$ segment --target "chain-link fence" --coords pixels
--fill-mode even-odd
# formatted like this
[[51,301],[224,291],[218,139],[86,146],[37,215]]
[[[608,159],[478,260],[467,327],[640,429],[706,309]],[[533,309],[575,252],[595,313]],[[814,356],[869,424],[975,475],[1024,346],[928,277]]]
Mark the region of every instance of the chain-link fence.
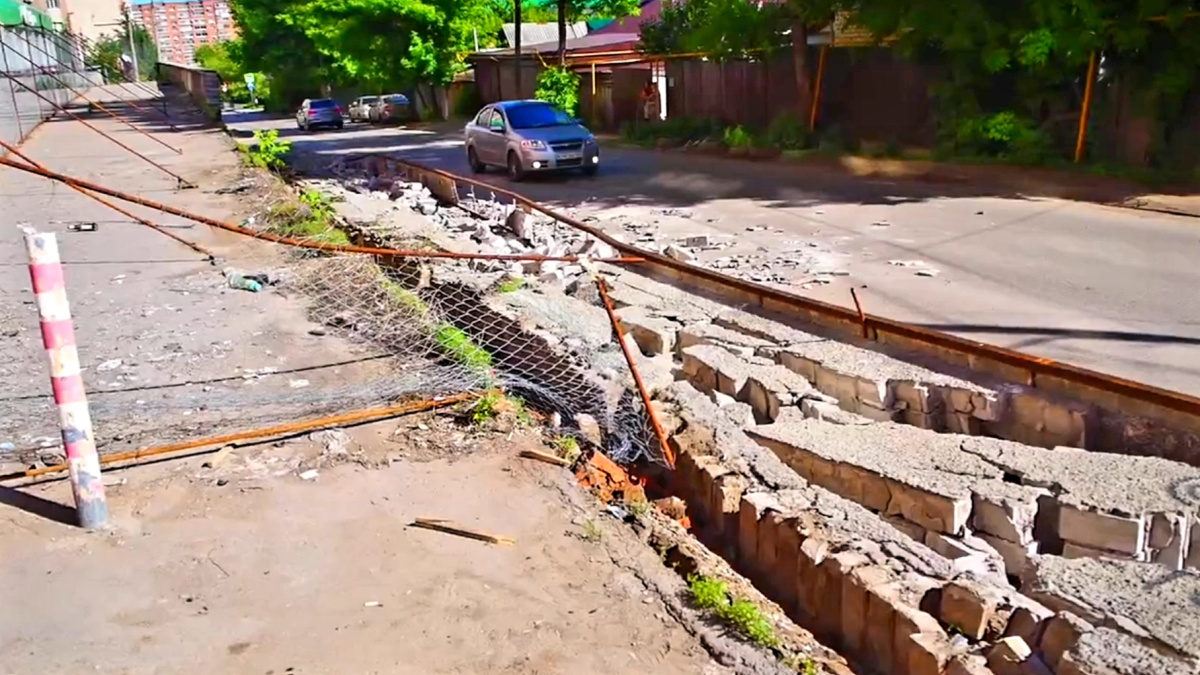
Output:
[[[147,311],[174,310],[172,325],[149,326],[139,337],[147,344],[162,342],[164,333],[186,334],[205,320],[205,305],[243,292],[281,296],[303,305],[309,334],[341,336],[352,347],[338,360],[310,361],[294,346],[287,366],[248,367],[236,341],[247,339],[238,326],[205,326],[208,354],[195,354],[167,343],[135,353],[138,369],[121,357],[95,363],[87,377],[96,439],[102,455],[363,409],[469,393],[483,396],[476,405],[494,405],[492,391],[504,392],[506,407],[541,413],[560,435],[591,443],[619,462],[666,459],[628,362],[642,357],[628,339],[623,349],[596,284],[611,253],[588,232],[519,210],[504,196],[415,173],[381,157],[339,164],[336,184],[343,190],[365,192],[391,209],[407,212],[409,227],[389,225],[381,219],[348,222],[334,215],[331,198],[311,189],[294,198],[267,204],[244,227],[289,240],[272,244],[247,236],[230,257],[238,266],[207,268],[173,280],[168,291],[183,297],[169,305],[146,296]],[[22,462],[54,460],[54,403],[45,395],[0,399],[0,420],[8,420],[4,435],[19,440],[16,454]],[[505,241],[506,252],[447,254],[437,235],[452,230],[476,242]],[[186,359],[198,364],[168,383],[148,376],[160,362],[163,373]],[[100,339],[81,330],[81,346]],[[288,307],[279,303],[280,321],[287,321]],[[226,366],[236,358],[241,365],[232,374]]]

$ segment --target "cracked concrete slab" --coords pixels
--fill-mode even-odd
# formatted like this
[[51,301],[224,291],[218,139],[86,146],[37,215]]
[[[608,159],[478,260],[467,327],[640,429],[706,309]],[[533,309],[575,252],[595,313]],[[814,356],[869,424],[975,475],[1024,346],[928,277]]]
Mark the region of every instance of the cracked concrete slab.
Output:
[[1189,490],[1190,485],[1200,485],[1200,469],[1162,458],[1119,455],[1086,451],[1069,448],[1047,449],[981,438],[964,437],[961,442],[964,451],[985,460],[1005,472],[1017,475],[1023,484],[1044,486],[1054,491],[1059,502],[1085,508],[1118,512],[1132,516],[1153,512],[1181,512],[1200,513],[1200,499]]
[[1193,571],[1172,571],[1160,565],[1107,559],[1085,558],[1070,560],[1055,556],[1036,556],[1030,559],[1022,587],[1028,596],[1055,611],[1069,611],[1100,627],[1107,627],[1155,644],[1158,651],[1168,650],[1185,657],[1200,658],[1200,573]]

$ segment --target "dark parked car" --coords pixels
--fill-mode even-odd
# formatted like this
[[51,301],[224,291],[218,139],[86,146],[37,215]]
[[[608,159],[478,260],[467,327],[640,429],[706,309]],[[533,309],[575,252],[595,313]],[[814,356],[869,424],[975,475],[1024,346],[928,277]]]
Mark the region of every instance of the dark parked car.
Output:
[[377,96],[361,96],[354,100],[348,107],[347,114],[350,122],[365,122],[369,121],[369,108],[381,97]]
[[296,114],[297,125],[301,130],[308,131],[322,127],[328,127],[340,129],[344,127],[344,121],[342,111],[339,105],[331,99],[306,99],[301,105]]
[[579,169],[588,175],[596,174],[600,160],[600,151],[594,135],[577,120],[558,108],[541,101],[526,100],[500,102],[484,107],[465,128],[465,142],[468,161],[473,172],[480,173],[490,166],[505,167],[511,180],[518,181],[531,172]]
[[411,109],[409,100],[405,95],[399,94],[390,94],[392,95],[380,96],[369,109],[369,121],[378,123],[407,121],[410,117]]

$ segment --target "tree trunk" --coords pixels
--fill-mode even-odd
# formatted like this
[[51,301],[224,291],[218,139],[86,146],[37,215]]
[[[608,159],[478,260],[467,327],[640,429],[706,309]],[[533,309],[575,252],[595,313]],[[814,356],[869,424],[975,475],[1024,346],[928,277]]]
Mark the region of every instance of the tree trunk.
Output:
[[807,40],[808,35],[807,26],[803,20],[794,22],[791,33],[793,52],[793,62],[797,95],[797,110],[803,120],[808,120],[812,99],[812,84],[809,69],[808,49]]
[[[515,24],[514,45],[514,79],[516,91],[514,98],[518,99],[523,98],[522,89],[522,60],[521,56],[522,44],[521,34],[522,30],[521,5],[521,0],[514,0],[514,20]],[[502,92],[500,97],[503,98]]]
[[557,7],[558,14],[557,18],[558,38],[558,47],[557,60],[559,66],[564,66],[566,61],[567,21],[566,23],[567,13],[567,0],[558,0]]

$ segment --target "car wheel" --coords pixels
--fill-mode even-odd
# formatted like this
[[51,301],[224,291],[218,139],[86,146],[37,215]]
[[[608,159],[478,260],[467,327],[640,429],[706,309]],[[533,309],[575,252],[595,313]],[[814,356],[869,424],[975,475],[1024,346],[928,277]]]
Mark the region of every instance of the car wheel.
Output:
[[598,171],[598,165],[594,164],[586,166],[582,168],[582,172],[585,176],[589,177],[593,177],[597,175]]
[[514,182],[519,182],[525,178],[526,173],[516,152],[509,152],[507,162],[508,177]]
[[486,166],[479,160],[475,147],[468,147],[467,154],[468,161],[470,168],[473,173],[480,174],[484,173],[486,170]]

